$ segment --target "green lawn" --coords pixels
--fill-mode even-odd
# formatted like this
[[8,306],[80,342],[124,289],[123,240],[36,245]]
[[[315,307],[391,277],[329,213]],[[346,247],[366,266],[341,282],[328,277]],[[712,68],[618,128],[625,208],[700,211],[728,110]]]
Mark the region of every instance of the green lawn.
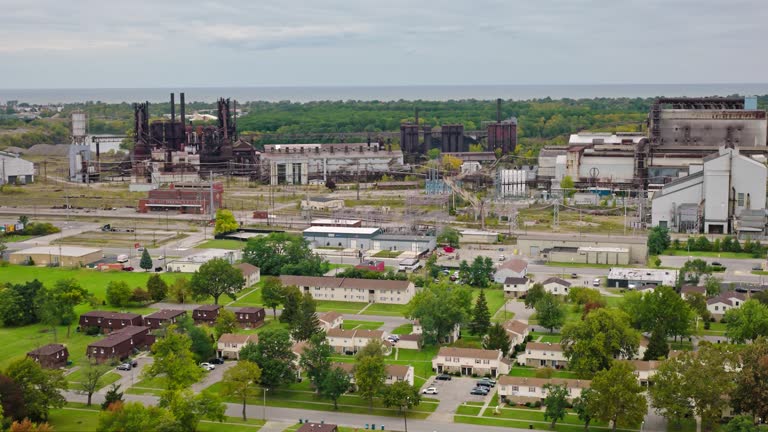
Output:
[[414,385],[420,388],[433,373],[432,368],[432,360],[436,355],[439,348],[435,346],[428,346],[420,350],[398,349],[391,355],[385,358],[385,362],[389,364],[409,365],[414,367]]
[[403,251],[396,251],[382,250],[373,255],[373,256],[379,258],[396,258],[401,255]]
[[136,382],[130,387],[125,390],[125,393],[129,394],[150,395],[159,396],[166,387],[166,379],[164,376],[160,376],[152,378],[148,378],[140,379],[140,376],[135,376]]
[[[294,408],[300,406],[305,409],[320,411],[334,411],[333,402],[317,394],[309,388],[309,384],[307,380],[301,383],[296,383],[284,388],[270,390],[265,397],[267,406]],[[392,409],[384,407],[379,399],[374,399],[373,410],[369,410],[368,402],[354,394],[345,394],[338,400],[339,412],[401,417],[397,409]],[[408,418],[423,419],[436,409],[438,402],[433,399],[424,399],[420,405],[409,411]],[[221,383],[217,382],[206,389],[217,394],[221,394]],[[263,403],[262,395],[249,400],[249,404],[259,405]],[[234,399],[225,399],[225,401],[235,403],[242,402]]]
[[[519,377],[536,377],[536,373],[539,369],[538,368],[519,366],[513,366],[510,371],[509,375]],[[577,375],[573,372],[562,370],[554,370],[552,377],[555,378],[577,378]]]
[[[261,289],[257,289],[249,293],[253,288],[260,287],[261,281],[259,283],[250,288],[247,288],[243,291],[248,294],[242,297],[238,297],[237,300],[230,306],[258,306],[263,307],[262,293]],[[271,313],[271,309],[267,312]]]
[[373,315],[396,316],[402,317],[406,308],[406,305],[394,304],[376,303],[372,303],[363,313],[363,315]]
[[[56,432],[95,432],[98,425],[98,419],[101,412],[99,405],[93,405],[87,408],[84,404],[72,403],[68,403],[63,409],[54,409],[50,411],[49,422],[54,428]],[[249,419],[246,423],[239,417],[226,417],[223,423],[201,420],[196,432],[255,432],[259,430],[264,423],[261,419]]]
[[[84,378],[84,370],[85,369],[81,368],[70,374],[65,377],[70,384],[70,388],[79,388],[78,383],[82,382]],[[100,378],[100,384],[99,388],[105,387],[115,382],[121,378],[121,375],[113,371],[110,371]]]
[[764,276],[768,275],[768,271],[763,271],[753,270],[752,269],[751,274]]
[[404,335],[411,334],[413,331],[413,324],[404,324],[400,326],[399,326],[392,331],[393,334]]
[[21,242],[29,240],[39,236],[33,235],[11,235],[5,234],[7,235],[0,235],[1,238],[7,243]]
[[751,253],[739,252],[720,252],[698,251],[676,250],[668,249],[661,255],[680,256],[705,257],[718,258],[745,259],[755,259]]
[[380,328],[384,324],[383,322],[371,321],[349,320],[345,320],[343,325],[345,329],[352,330],[356,329],[367,330],[376,330]]
[[247,242],[237,240],[227,239],[215,239],[213,240],[209,240],[203,243],[197,245],[195,248],[200,249],[221,249],[236,250],[240,250],[244,248]]
[[[105,297],[107,283],[114,281],[124,281],[132,288],[139,286],[144,288],[149,277],[153,273],[145,272],[101,272],[96,270],[86,269],[56,268],[27,266],[9,265],[0,269],[0,278],[2,282],[13,283],[22,283],[36,279],[47,285],[51,285],[58,280],[68,278],[74,278],[87,290],[97,297],[100,303]],[[170,284],[182,276],[174,273],[160,273],[161,277]]]
[[335,311],[341,313],[356,314],[365,307],[369,303],[355,302],[334,301],[328,300],[317,300],[317,311],[322,312]]

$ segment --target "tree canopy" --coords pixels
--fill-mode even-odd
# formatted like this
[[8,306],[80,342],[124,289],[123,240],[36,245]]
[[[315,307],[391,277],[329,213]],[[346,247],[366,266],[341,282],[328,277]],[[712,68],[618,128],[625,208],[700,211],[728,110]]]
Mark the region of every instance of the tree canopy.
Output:
[[236,299],[236,293],[240,291],[245,285],[245,280],[240,269],[232,266],[227,260],[220,258],[215,258],[203,264],[193,275],[191,279],[190,286],[193,297],[203,299],[209,296],[214,297],[214,304],[218,304],[219,297],[224,294],[234,300]]
[[649,231],[647,244],[648,248],[648,253],[652,255],[659,255],[669,248],[671,243],[671,239],[669,234],[669,230],[665,227],[659,226],[655,226]]
[[310,250],[309,244],[303,237],[284,233],[271,233],[266,236],[249,239],[244,250],[243,260],[260,268],[261,274],[274,276],[287,275],[321,276],[329,270],[329,264],[321,257]]
[[444,341],[447,336],[452,332],[456,325],[465,322],[470,315],[472,302],[472,294],[468,289],[454,284],[442,282],[429,285],[417,293],[407,305],[405,315],[412,319],[418,319],[423,329],[425,342],[433,344]]
[[724,317],[724,321],[726,321],[726,336],[730,339],[737,343],[751,342],[762,336],[768,336],[768,307],[756,300],[750,299],[743,303],[740,307],[727,310]]
[[610,367],[595,374],[590,387],[594,390],[593,407],[596,419],[611,422],[613,432],[619,426],[631,426],[641,423],[647,411],[647,402],[643,392],[643,387],[638,383],[634,373],[634,368],[629,362],[616,361]]
[[226,209],[219,209],[216,211],[215,220],[214,235],[223,234],[229,233],[237,230],[239,226],[232,213],[232,212]]

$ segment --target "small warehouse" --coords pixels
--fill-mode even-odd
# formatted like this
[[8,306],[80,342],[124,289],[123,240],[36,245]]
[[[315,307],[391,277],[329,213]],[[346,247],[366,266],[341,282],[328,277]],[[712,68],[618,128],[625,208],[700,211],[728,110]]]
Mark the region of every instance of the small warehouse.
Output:
[[301,201],[301,208],[304,210],[332,210],[341,209],[345,207],[344,199],[338,198],[314,197],[310,197]]
[[409,251],[420,255],[436,249],[436,237],[432,236],[400,235],[379,234],[373,238],[373,244],[372,249],[377,250],[400,251]]
[[[617,248],[628,249],[628,263],[645,263],[647,256],[647,241],[645,237],[616,236],[595,236],[583,235],[579,236],[575,234],[569,235],[550,233],[530,233],[518,236],[518,246],[520,253],[525,254],[533,258],[547,259],[552,262],[562,262],[557,260],[545,258],[546,251],[559,247],[564,248],[576,248],[578,254],[578,248]],[[570,262],[570,257],[563,262]]]
[[678,270],[638,268],[611,268],[608,277],[607,286],[619,288],[638,287],[645,285],[652,285],[657,286],[661,285],[668,286],[675,286],[678,275]]
[[486,231],[474,230],[465,230],[460,232],[460,243],[465,244],[492,244],[498,242],[498,233]]
[[314,226],[303,231],[304,238],[312,245],[316,247],[336,247],[367,250],[372,248],[373,238],[382,231],[380,228],[340,227]]
[[100,260],[104,257],[101,249],[72,246],[39,246],[14,252],[9,255],[9,262],[12,264],[50,266],[75,267],[85,266]]
[[17,154],[0,151],[0,185],[5,184],[28,184],[33,182],[35,172],[33,163],[20,158]]
[[234,264],[238,260],[242,258],[242,252],[237,250],[213,249],[208,249],[202,252],[191,255],[172,261],[167,264],[167,271],[172,272],[195,273],[204,264],[213,259],[219,258],[227,260],[230,264]]
[[629,265],[629,249],[625,248],[609,247],[555,247],[542,251],[542,257],[551,262],[594,264],[625,265]]

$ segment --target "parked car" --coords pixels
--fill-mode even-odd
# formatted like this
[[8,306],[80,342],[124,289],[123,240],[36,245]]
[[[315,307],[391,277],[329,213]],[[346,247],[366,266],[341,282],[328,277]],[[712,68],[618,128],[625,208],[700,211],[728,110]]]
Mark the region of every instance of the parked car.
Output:
[[578,274],[576,273],[571,273],[571,277],[572,279],[576,279],[578,278]]
[[485,396],[488,395],[489,391],[487,388],[481,387],[476,387],[472,389],[470,393],[472,395],[481,395]]
[[215,369],[215,366],[212,364],[205,362],[200,365],[203,369],[207,371],[211,371]]
[[155,267],[154,271],[157,272],[161,272],[163,271],[163,267]]
[[716,267],[722,267],[722,264],[718,262],[713,262],[712,261],[711,266]]
[[438,380],[445,380],[449,381],[453,378],[450,375],[446,374],[438,374],[435,379]]
[[597,278],[595,280],[594,278],[593,285],[595,287],[599,287],[601,284],[601,279]]
[[505,254],[504,256],[503,254],[499,256],[498,260],[501,261],[505,261],[506,259]]
[[135,368],[136,367],[138,367],[138,361],[135,359],[134,359],[130,361],[131,366]]
[[752,270],[755,271],[761,271],[763,270],[762,266],[758,265],[756,265],[752,267]]
[[496,381],[488,378],[484,378],[479,380],[478,380],[476,384],[478,386],[491,387],[495,387],[496,383]]
[[131,369],[132,368],[130,363],[124,363],[119,365],[115,368],[118,370],[126,371],[130,371]]
[[136,250],[139,252],[143,252],[145,249],[144,247],[140,247]]
[[130,266],[124,266],[122,270],[125,271],[129,271],[129,272],[134,270],[134,267]]
[[165,259],[165,256],[163,255],[160,256],[155,259],[160,261]]
[[222,358],[213,358],[209,360],[208,359],[208,363],[215,365],[218,364],[224,364],[224,359]]
[[433,387],[430,387],[425,389],[421,392],[424,394],[437,395],[438,393],[438,392],[437,388]]
[[399,339],[401,338],[397,335],[393,334],[387,337],[387,339],[391,339],[397,341],[401,340]]

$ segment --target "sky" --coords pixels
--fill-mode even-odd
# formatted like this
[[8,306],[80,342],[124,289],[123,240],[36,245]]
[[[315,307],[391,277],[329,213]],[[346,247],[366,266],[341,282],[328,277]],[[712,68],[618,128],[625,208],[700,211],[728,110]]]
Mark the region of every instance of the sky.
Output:
[[768,0],[423,0],[154,0],[107,1],[103,0],[0,0],[0,88],[95,88],[283,86],[561,84],[682,83],[765,83],[768,58],[764,53],[768,34]]

